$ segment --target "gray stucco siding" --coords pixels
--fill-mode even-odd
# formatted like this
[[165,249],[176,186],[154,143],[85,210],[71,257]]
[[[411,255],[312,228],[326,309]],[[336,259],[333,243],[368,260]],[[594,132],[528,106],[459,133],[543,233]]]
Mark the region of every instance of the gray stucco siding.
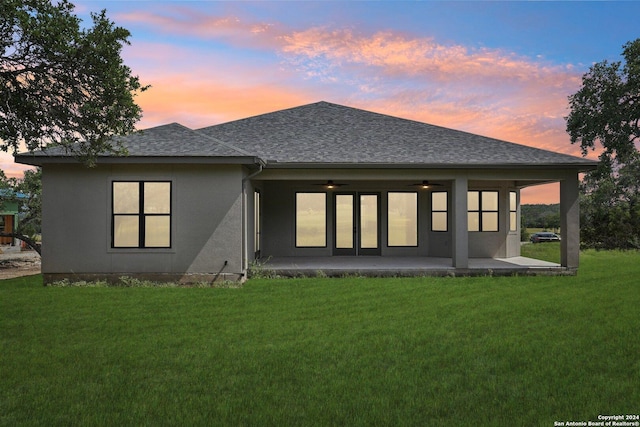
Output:
[[[512,191],[520,192],[512,187],[512,182],[495,182],[488,181],[484,182],[470,182],[469,191],[497,191],[499,195],[498,206],[498,231],[477,231],[469,232],[469,257],[476,258],[503,258],[516,256],[520,256],[520,242],[519,215],[518,216],[518,226],[517,231],[513,232],[509,231],[510,226],[509,221],[509,192]],[[521,211],[518,204],[518,212]]]
[[[167,275],[171,279],[190,274],[210,275],[220,272],[238,275],[242,274],[242,166],[236,165],[101,165],[91,169],[69,164],[63,165],[45,165],[43,175],[43,261],[42,270],[45,275],[115,275],[138,274]],[[111,248],[112,181],[160,181],[172,182],[171,219],[171,248]]]

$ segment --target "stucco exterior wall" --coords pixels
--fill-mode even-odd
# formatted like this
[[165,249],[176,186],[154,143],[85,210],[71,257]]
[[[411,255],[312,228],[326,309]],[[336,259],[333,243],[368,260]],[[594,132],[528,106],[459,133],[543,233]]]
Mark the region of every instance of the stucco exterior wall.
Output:
[[[55,280],[65,277],[109,277],[146,275],[155,279],[180,280],[206,280],[220,278],[239,279],[242,274],[242,166],[212,165],[101,165],[91,169],[78,165],[50,165],[43,167],[43,177],[42,270],[46,280]],[[171,249],[145,249],[111,248],[111,183],[115,180],[166,180],[172,182],[172,202]]]
[[497,232],[469,232],[469,257],[474,258],[503,258],[516,256],[520,256],[520,207],[518,202],[517,209],[517,216],[518,226],[516,231],[509,231],[510,227],[509,220],[509,195],[510,191],[516,191],[519,200],[519,192],[513,186],[513,182],[489,181],[470,182],[469,190],[483,190],[498,191],[499,195],[499,214],[498,219],[499,223]]

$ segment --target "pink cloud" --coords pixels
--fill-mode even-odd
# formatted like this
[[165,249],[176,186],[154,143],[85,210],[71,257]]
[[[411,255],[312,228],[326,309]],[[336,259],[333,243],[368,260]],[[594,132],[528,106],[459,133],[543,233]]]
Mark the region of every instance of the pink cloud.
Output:
[[159,13],[157,8],[153,11],[137,11],[115,15],[118,21],[125,22],[142,23],[152,27],[159,32],[171,34],[187,35],[203,39],[225,40],[234,45],[238,46],[256,48],[272,48],[280,44],[279,39],[283,33],[279,25],[262,22],[249,22],[234,16],[222,16],[210,15],[185,7],[171,7],[164,9],[164,13]]
[[[446,45],[437,43],[430,37],[416,37],[390,31],[381,31],[371,35],[357,34],[348,29],[340,30],[331,30],[319,27],[283,35],[282,52],[314,60],[321,59],[328,66],[351,64],[376,67],[377,71],[389,75],[419,76],[421,80],[427,79],[437,82],[463,82],[471,78],[471,82],[500,80],[504,84],[506,79],[512,82],[533,82],[555,87],[579,81],[579,76],[571,71],[572,67],[544,65],[499,49],[473,49],[460,45]],[[320,62],[311,62],[311,68]]]

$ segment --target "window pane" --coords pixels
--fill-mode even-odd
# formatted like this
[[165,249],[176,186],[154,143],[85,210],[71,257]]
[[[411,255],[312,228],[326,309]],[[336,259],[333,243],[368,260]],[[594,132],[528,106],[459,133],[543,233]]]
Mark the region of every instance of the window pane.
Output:
[[516,211],[517,209],[517,193],[515,192],[510,192],[510,211]]
[[469,212],[468,215],[468,231],[479,231],[479,213],[477,212]]
[[471,211],[475,211],[479,210],[479,192],[477,191],[469,191],[468,194],[468,210]]
[[482,231],[498,231],[498,212],[482,212]]
[[447,225],[447,212],[432,212],[432,231],[446,231],[448,230]]
[[145,247],[170,247],[170,216],[149,216],[145,217]]
[[482,211],[498,211],[498,191],[481,191],[482,197]]
[[447,193],[445,192],[433,192],[432,195],[432,211],[447,211]]
[[132,215],[122,216],[114,216],[114,247],[139,247],[139,223],[138,216],[130,216]]
[[360,239],[360,248],[378,248],[378,195],[360,195],[360,230],[361,234]]
[[144,182],[144,209],[145,213],[170,213],[170,205],[171,187],[169,182]]
[[113,182],[113,213],[117,214],[124,213],[139,213],[139,182]]
[[336,248],[351,249],[354,247],[354,239],[353,202],[354,196],[350,194],[348,195],[336,195],[336,226]]
[[296,246],[301,247],[326,247],[326,193],[296,193]]
[[517,213],[515,212],[510,212],[510,231],[517,231]]
[[388,195],[388,246],[417,246],[417,193],[394,193],[390,192]]

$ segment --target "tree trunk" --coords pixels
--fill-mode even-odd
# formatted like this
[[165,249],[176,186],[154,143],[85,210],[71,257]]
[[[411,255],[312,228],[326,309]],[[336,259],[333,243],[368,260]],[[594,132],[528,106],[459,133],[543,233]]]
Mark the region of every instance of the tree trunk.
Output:
[[41,256],[41,245],[36,242],[30,238],[21,234],[13,233],[8,233],[0,232],[0,237],[10,237],[15,238],[24,242]]

